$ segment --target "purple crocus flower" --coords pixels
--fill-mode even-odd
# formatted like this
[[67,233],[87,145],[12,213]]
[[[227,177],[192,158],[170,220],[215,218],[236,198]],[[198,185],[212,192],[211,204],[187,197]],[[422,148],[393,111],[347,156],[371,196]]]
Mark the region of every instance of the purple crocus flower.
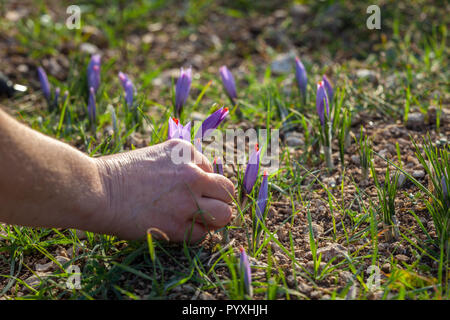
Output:
[[249,159],[245,172],[243,180],[243,184],[246,194],[250,194],[252,190],[257,178],[260,159],[260,151],[257,143],[254,150],[250,156]]
[[325,111],[325,105],[326,103],[327,118],[329,115],[329,103],[328,98],[325,87],[324,88],[324,83],[325,82],[321,81],[317,84],[316,106],[316,107],[322,126],[324,125],[325,117],[324,115]]
[[212,130],[216,129],[225,118],[228,114],[229,112],[228,108],[224,108],[222,107],[213,113],[208,117],[204,120],[200,128],[197,132],[196,134],[196,138],[200,138],[202,139],[210,135]]
[[124,73],[120,71],[118,74],[119,79],[121,82],[122,87],[126,88],[125,87],[126,83],[129,79],[129,77]]
[[38,67],[37,72],[38,70],[38,75],[41,86],[41,89],[47,101],[49,102],[51,97],[50,86],[47,76],[47,75],[45,71],[42,67]]
[[93,87],[90,87],[90,91],[88,105],[87,107],[88,111],[88,116],[91,123],[91,124],[95,124],[96,118],[96,109],[95,92]]
[[173,139],[182,139],[187,141],[190,142],[191,138],[190,132],[191,130],[191,123],[189,122],[184,126],[180,123],[178,119],[174,118],[170,118],[169,121],[168,136],[168,140]]
[[267,171],[264,171],[263,177],[258,196],[257,203],[256,211],[256,215],[260,221],[263,221],[263,217],[266,207],[268,199],[268,175]]
[[188,97],[191,85],[192,79],[192,71],[190,66],[187,70],[182,69],[181,67],[180,76],[176,84],[175,93],[175,113],[179,116],[181,112],[181,110],[186,101]]
[[244,283],[245,289],[247,294],[252,295],[252,289],[251,285],[252,279],[250,264],[248,258],[248,257],[244,249],[241,246],[240,251],[240,269],[241,275],[244,279]]
[[295,65],[296,77],[297,83],[302,95],[304,100],[306,98],[307,86],[307,76],[305,68],[303,64],[300,59],[296,57]]
[[223,165],[221,159],[221,158],[214,157],[213,165],[214,173],[217,173],[222,175],[224,174],[223,169]]
[[98,92],[97,91],[100,85],[100,71],[101,57],[98,53],[94,55],[93,54],[88,65],[87,72],[87,76],[88,88],[94,88],[94,92]]
[[229,98],[232,102],[234,105],[237,98],[237,94],[235,82],[233,76],[226,66],[222,66],[221,68],[220,66],[220,74],[222,79],[222,83]]
[[129,107],[132,106],[133,103],[134,93],[135,90],[134,89],[133,83],[129,80],[128,80],[125,85],[125,99]]
[[132,82],[129,78],[125,73],[119,72],[118,76],[125,91],[125,98],[126,102],[129,107],[132,106],[134,97],[135,93],[136,95],[136,90]]
[[329,80],[326,75],[324,75],[322,81],[323,79],[324,86],[327,93],[328,98],[330,102],[330,104],[333,100],[333,95],[334,93],[333,88],[330,81]]

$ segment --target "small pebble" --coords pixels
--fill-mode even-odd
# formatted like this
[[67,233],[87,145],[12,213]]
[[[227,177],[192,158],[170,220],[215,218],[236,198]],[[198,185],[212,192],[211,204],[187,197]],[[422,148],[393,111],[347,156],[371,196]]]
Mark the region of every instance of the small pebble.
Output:
[[402,262],[408,262],[409,258],[406,256],[402,254],[398,254],[394,257],[398,260]]
[[418,178],[423,178],[425,176],[425,172],[422,170],[414,170],[412,174],[413,177],[417,179]]
[[386,273],[390,273],[391,271],[391,267],[390,263],[385,263],[384,265],[383,263],[382,270],[382,271]]

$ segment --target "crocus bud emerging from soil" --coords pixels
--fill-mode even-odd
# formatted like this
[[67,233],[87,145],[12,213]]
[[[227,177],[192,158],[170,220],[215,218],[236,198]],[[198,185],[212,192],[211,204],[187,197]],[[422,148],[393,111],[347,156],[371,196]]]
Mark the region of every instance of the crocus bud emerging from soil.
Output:
[[62,100],[62,101],[63,106],[65,102],[69,94],[70,93],[66,90],[64,93]]
[[128,106],[129,107],[131,107],[133,103],[134,95],[136,92],[136,90],[132,82],[126,74],[120,71],[118,75],[125,92],[125,99]]
[[88,115],[89,119],[92,124],[95,124],[96,118],[96,109],[95,92],[93,87],[91,87],[89,91],[90,91],[89,96],[88,105],[87,107],[88,111]]
[[305,68],[303,64],[300,59],[296,56],[295,67],[296,77],[297,83],[303,97],[304,98],[306,97],[307,85],[307,76]]
[[38,75],[41,86],[41,89],[45,98],[49,102],[51,97],[50,86],[45,70],[41,67],[38,67]]
[[216,129],[229,113],[228,108],[224,108],[222,107],[213,113],[203,121],[201,128],[197,131],[196,136],[196,138],[200,138],[202,139],[208,136],[212,132],[208,132],[208,130],[212,130]]
[[101,56],[98,54],[94,54],[96,55],[92,55],[91,59],[88,65],[87,71],[87,75],[88,87],[90,88],[94,88],[94,94],[98,89],[100,85],[100,72]]
[[186,101],[188,97],[191,85],[192,79],[192,72],[190,67],[186,70],[182,69],[181,67],[180,76],[176,84],[175,93],[175,106],[176,114],[180,116],[181,110]]
[[60,93],[60,89],[58,86],[55,90],[54,102],[54,106],[56,107],[58,106],[58,102]]
[[128,106],[131,107],[133,104],[134,92],[134,88],[133,83],[129,80],[128,80],[125,85],[125,99]]
[[330,101],[330,103],[333,99],[333,93],[334,95],[333,89],[331,83],[327,77],[328,76],[324,75],[322,81],[323,79],[324,86],[327,93],[327,96]]
[[246,194],[250,194],[252,190],[257,178],[260,159],[260,151],[257,143],[254,150],[251,154],[246,168],[243,180],[243,184]]
[[241,275],[244,279],[244,283],[245,289],[247,294],[252,295],[252,289],[251,285],[252,279],[250,264],[246,253],[245,251],[241,246],[240,251],[240,269]]
[[329,104],[327,95],[326,90],[324,86],[324,82],[320,81],[317,85],[316,106],[316,108],[322,125],[323,127],[325,119],[324,114],[325,110],[325,106],[326,104],[327,116],[328,118],[329,114]]
[[222,80],[223,85],[227,94],[231,101],[232,101],[234,105],[237,98],[237,94],[235,82],[233,76],[226,66],[222,66],[220,69],[220,73]]
[[222,158],[219,158],[215,157],[213,163],[214,173],[217,173],[223,175],[223,165],[221,159]]
[[191,138],[190,132],[191,128],[191,125],[189,121],[184,127],[181,123],[180,124],[178,119],[174,118],[170,118],[169,121],[168,136],[168,140],[172,139],[176,139],[176,138],[185,140],[189,142],[190,142]]
[[268,199],[268,175],[267,171],[264,171],[262,181],[259,192],[257,201],[256,214],[257,218],[261,221],[263,221],[263,217],[266,207]]

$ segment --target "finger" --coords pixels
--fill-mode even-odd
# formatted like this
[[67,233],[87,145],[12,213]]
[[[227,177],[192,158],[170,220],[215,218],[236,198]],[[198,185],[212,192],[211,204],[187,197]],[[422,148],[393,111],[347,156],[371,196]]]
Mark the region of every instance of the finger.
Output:
[[176,157],[177,161],[188,161],[190,156],[190,162],[195,164],[205,172],[213,172],[213,168],[209,160],[190,143],[184,140],[178,139],[171,139],[166,142],[166,151],[169,156],[173,159],[172,157]]
[[213,167],[209,160],[200,152],[196,150],[194,146],[192,146],[192,154],[191,161],[193,162],[204,171],[208,173],[212,173],[213,171]]
[[201,196],[215,199],[220,200],[226,203],[232,202],[235,192],[233,183],[227,178],[221,175],[212,173],[208,173],[201,181],[200,188]]
[[227,203],[215,199],[202,197],[197,201],[200,211],[194,214],[193,218],[195,222],[201,224],[206,228],[213,229],[217,229],[222,227],[226,225],[231,219],[232,214],[231,207]]

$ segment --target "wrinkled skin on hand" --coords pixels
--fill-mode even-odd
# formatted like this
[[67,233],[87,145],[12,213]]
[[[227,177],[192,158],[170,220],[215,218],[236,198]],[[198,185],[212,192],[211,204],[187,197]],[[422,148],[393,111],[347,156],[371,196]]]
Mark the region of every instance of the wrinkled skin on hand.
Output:
[[[229,204],[234,196],[234,187],[230,180],[218,174],[214,174],[211,163],[188,142],[177,139],[173,139],[160,144],[120,154],[103,157],[96,159],[105,194],[105,210],[104,225],[102,229],[123,239],[144,239],[149,228],[155,228],[163,232],[170,241],[179,242],[185,240],[195,242],[200,240],[206,235],[208,231],[218,229],[224,226],[230,221],[232,214]],[[175,164],[172,159],[181,147],[184,152],[190,152],[191,156],[186,163]]]

